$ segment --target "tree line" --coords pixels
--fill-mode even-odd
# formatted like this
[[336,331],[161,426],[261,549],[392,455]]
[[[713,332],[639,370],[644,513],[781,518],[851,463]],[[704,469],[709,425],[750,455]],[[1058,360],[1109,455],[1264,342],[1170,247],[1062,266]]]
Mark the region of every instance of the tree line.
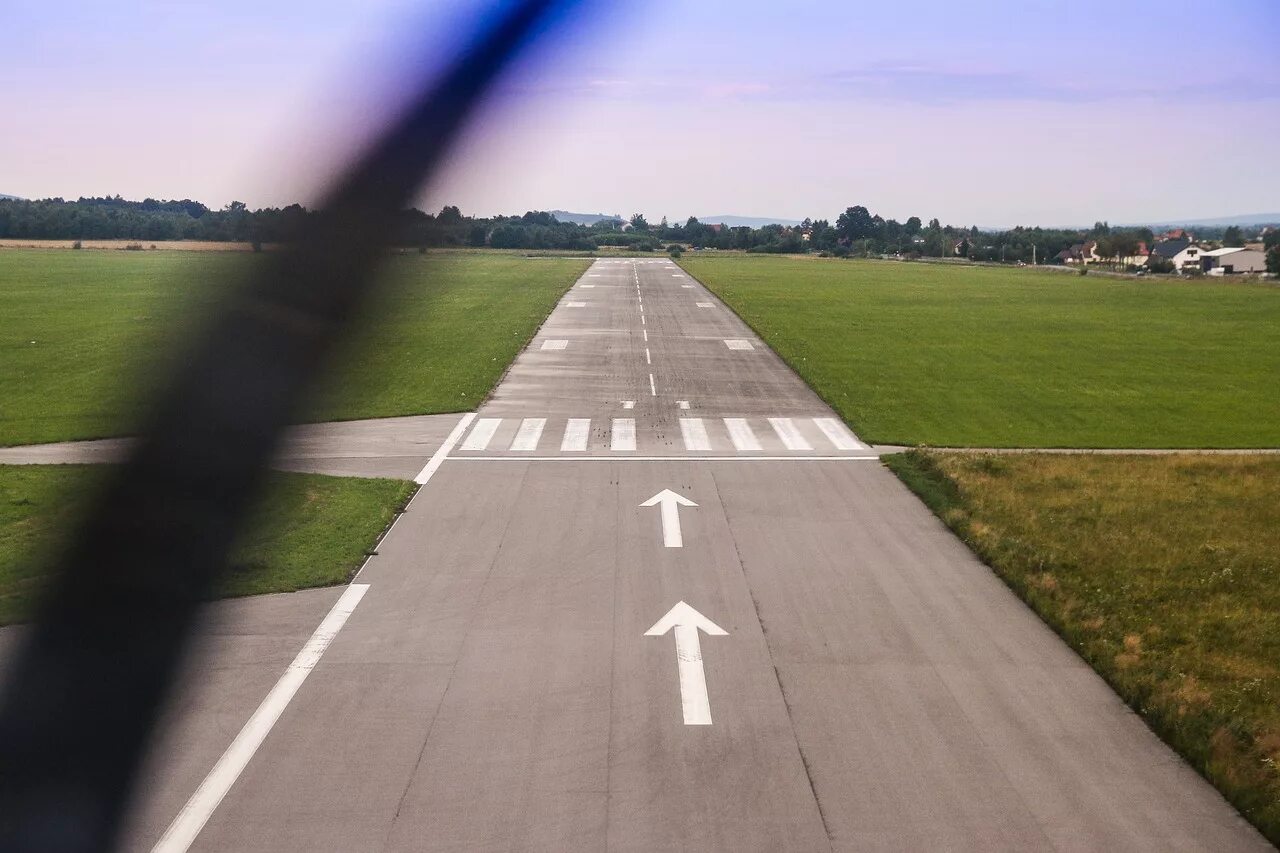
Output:
[[[724,227],[690,218],[683,223],[649,223],[641,213],[627,220],[606,219],[589,226],[560,221],[548,212],[531,211],[519,216],[476,217],[464,215],[457,206],[446,206],[434,214],[415,209],[403,210],[386,240],[389,245],[427,248],[468,246],[513,249],[590,251],[607,245],[650,252],[672,243],[703,249],[740,250],[761,253],[825,253],[831,255],[895,255],[911,257],[962,257],[982,261],[1051,263],[1064,248],[1094,240],[1099,255],[1120,260],[1136,253],[1140,243],[1152,246],[1155,236],[1149,228],[1114,228],[1101,221],[1089,229],[1015,228],[1000,231],[942,225],[937,218],[925,222],[915,215],[901,222],[876,215],[863,206],[850,206],[833,221],[807,218],[800,226]],[[118,197],[0,201],[0,238],[85,240],[96,239],[233,241],[259,243],[288,243],[309,218],[319,214],[300,205],[252,210],[237,200],[218,210],[189,199],[131,201]],[[1237,228],[1199,230],[1198,236],[1240,241],[1247,237]]]

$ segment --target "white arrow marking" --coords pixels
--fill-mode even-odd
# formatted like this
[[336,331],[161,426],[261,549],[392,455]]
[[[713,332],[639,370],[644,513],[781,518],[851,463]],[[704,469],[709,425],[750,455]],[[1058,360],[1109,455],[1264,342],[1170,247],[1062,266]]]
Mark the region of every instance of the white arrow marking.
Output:
[[683,546],[678,506],[698,507],[696,503],[685,497],[668,489],[665,489],[640,505],[642,507],[649,507],[660,504],[660,512],[663,531],[664,545],[669,548],[679,548]]
[[683,717],[685,725],[712,725],[705,673],[700,645],[699,629],[711,636],[726,636],[727,632],[681,600],[661,619],[646,632],[645,636],[661,636],[674,628],[681,694]]

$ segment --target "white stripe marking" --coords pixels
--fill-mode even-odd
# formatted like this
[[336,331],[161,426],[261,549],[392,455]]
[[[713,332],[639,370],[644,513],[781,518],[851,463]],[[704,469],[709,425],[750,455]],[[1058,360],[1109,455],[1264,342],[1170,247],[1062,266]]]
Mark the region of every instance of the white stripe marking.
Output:
[[724,342],[728,349],[733,350],[753,350],[754,348],[750,341],[742,339],[726,339]]
[[466,413],[458,422],[442,444],[436,451],[415,478],[415,482],[420,485],[425,485],[440,466],[469,426],[475,418],[475,413]]
[[476,426],[463,444],[462,451],[482,451],[486,449],[491,439],[501,423],[502,418],[481,418],[476,422]]
[[568,341],[564,339],[548,339],[543,341],[541,349],[544,350],[566,350]]
[[866,445],[856,440],[844,426],[834,418],[814,418],[813,421],[838,450],[858,450],[867,449]]
[[724,422],[736,451],[758,451],[762,449],[761,445],[745,418],[725,418]]
[[567,308],[578,308],[585,307],[587,303],[580,301],[570,301],[565,303]]
[[644,316],[642,312],[641,317],[641,319],[642,325],[646,325],[645,317]]
[[597,286],[594,284],[580,284],[579,286],[582,288],[594,288]]
[[646,364],[652,364],[651,358],[650,351],[648,347],[646,347],[645,350]]
[[636,443],[635,420],[628,418],[613,418],[612,424],[610,449],[614,451],[635,451]]
[[635,401],[627,400],[629,401],[622,401],[622,405],[624,409],[634,409]]
[[651,372],[649,375],[649,381],[651,392],[651,396],[656,396],[656,388],[655,383],[654,376]]
[[677,404],[680,409],[688,410],[690,407],[689,401],[677,401]]
[[647,342],[648,340],[647,329],[643,329],[642,332],[644,341]]
[[292,699],[368,590],[368,584],[353,584],[348,586],[289,666],[154,847],[152,853],[186,853],[216,809],[239,777]]
[[591,420],[587,418],[570,418],[567,423],[561,446],[561,451],[573,452],[586,450],[588,441]]
[[687,289],[692,289],[694,286],[691,284],[682,284],[681,287]]
[[768,418],[769,422],[780,439],[788,450],[812,450],[812,447],[796,427],[791,418]]
[[672,273],[672,277],[676,277],[680,278],[684,277],[683,274],[678,273],[674,273],[673,275]]
[[710,440],[704,423],[701,418],[681,418],[680,423],[683,441],[687,451],[707,451],[711,450]]
[[546,418],[525,418],[510,446],[510,451],[531,451],[536,450],[546,422]]
[[674,460],[683,460],[693,462],[766,462],[773,461],[802,462],[806,461],[821,462],[877,461],[881,458],[877,455],[834,455],[702,456],[692,457],[674,454],[665,456],[632,456],[620,457],[605,455],[570,456],[449,456],[447,461],[495,461],[504,462],[561,461],[582,462],[587,461],[670,462]]
[[714,303],[707,302],[697,302],[696,305],[699,308],[712,308]]

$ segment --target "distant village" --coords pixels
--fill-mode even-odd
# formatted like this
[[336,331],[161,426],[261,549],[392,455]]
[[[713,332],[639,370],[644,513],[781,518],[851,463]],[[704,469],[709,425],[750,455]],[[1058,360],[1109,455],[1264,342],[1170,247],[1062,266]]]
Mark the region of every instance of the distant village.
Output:
[[1193,233],[1185,229],[1174,229],[1158,235],[1150,246],[1144,241],[1139,241],[1133,254],[1118,257],[1106,256],[1099,253],[1099,241],[1091,240],[1074,244],[1058,253],[1055,259],[1062,263],[1072,265],[1104,264],[1117,265],[1131,271],[1174,272],[1181,274],[1203,274],[1215,276],[1250,273],[1262,273],[1266,271],[1266,237],[1275,229],[1267,227],[1262,229],[1258,241],[1231,245],[1216,241],[1198,241]]

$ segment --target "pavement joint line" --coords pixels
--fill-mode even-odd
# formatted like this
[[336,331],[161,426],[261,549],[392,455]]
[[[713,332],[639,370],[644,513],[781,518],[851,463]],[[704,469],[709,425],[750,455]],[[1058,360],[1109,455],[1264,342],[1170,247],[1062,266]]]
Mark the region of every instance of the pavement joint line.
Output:
[[369,584],[350,584],[345,590],[252,715],[153,848],[151,853],[186,853],[255,754],[291,701],[369,589]]

